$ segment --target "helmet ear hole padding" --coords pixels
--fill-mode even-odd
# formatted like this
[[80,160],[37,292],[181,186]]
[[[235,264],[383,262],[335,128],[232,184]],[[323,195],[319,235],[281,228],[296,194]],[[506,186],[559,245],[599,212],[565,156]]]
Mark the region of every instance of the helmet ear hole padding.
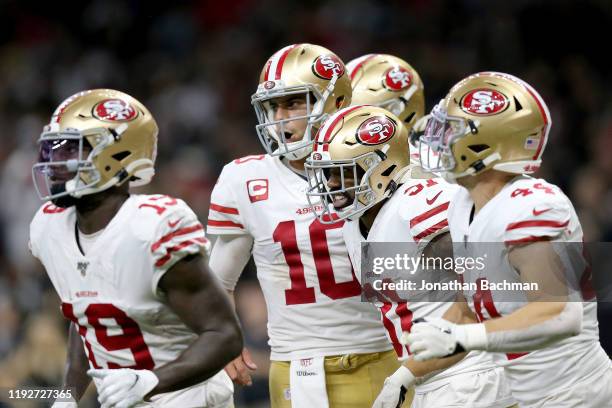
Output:
[[341,109],[339,108],[343,107],[345,101],[345,97],[343,96],[339,96],[336,100],[335,104],[337,109]]

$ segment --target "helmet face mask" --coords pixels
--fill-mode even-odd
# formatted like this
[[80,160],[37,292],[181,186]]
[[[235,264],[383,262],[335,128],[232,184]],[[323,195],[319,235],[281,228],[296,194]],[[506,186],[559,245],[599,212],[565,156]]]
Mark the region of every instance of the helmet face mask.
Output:
[[423,169],[432,172],[450,172],[455,168],[457,163],[452,152],[452,144],[459,138],[464,136],[470,132],[470,128],[465,118],[448,116],[443,107],[436,105],[433,109],[426,125],[425,132],[418,142],[420,164]]
[[[308,160],[305,167],[309,183],[309,187],[306,194],[311,207],[321,223],[331,223],[346,219],[352,220],[357,218],[367,210],[377,204],[376,195],[370,183],[370,177],[382,161],[376,153],[370,152],[352,159],[344,160]],[[344,196],[345,202],[342,207],[334,207],[335,199],[340,195]],[[367,166],[365,171],[363,166]]]
[[39,158],[32,168],[32,175],[35,187],[41,200],[50,200],[59,206],[70,206],[83,196],[100,192],[127,182],[132,186],[147,184],[153,176],[156,153],[158,128],[152,116],[142,104],[127,94],[108,89],[97,89],[78,93],[66,99],[56,110],[52,116],[49,124],[45,126],[39,138]]
[[[261,73],[257,90],[251,97],[251,102],[255,110],[258,122],[256,129],[261,143],[268,154],[272,156],[283,156],[291,160],[299,160],[305,158],[312,150],[313,136],[327,118],[341,108],[349,104],[351,100],[350,80],[343,62],[334,54],[325,48],[310,44],[295,44],[283,48],[275,53],[265,65]],[[306,108],[303,114],[287,117],[277,118],[272,108],[275,102],[293,96],[304,99]]]
[[91,130],[90,136],[95,134],[98,140],[105,139],[106,141],[99,144],[93,149],[83,132],[76,130],[69,132],[42,132],[38,142],[40,146],[38,163],[34,164],[32,170],[34,185],[41,200],[45,201],[50,200],[54,201],[62,197],[70,195],[74,197],[81,197],[86,190],[94,187],[101,179],[100,174],[92,161],[110,141],[107,140],[113,136],[104,128]]
[[305,163],[305,167],[309,182],[307,194],[311,208],[322,223],[330,223],[340,219],[354,220],[392,194],[397,187],[408,168],[409,162],[408,131],[398,118],[391,113],[381,108],[372,106],[354,106],[341,110],[330,117],[319,130],[314,143],[314,150]]
[[[307,85],[284,88],[282,92],[258,92],[252,96],[252,104],[255,110],[259,124],[256,127],[257,134],[267,153],[273,156],[286,156],[296,160],[304,157],[310,153],[312,141],[310,136],[314,128],[318,128],[328,115],[321,113],[321,104],[317,105],[317,101],[321,100],[321,94],[315,86]],[[291,98],[292,96],[303,99],[305,103],[305,113],[282,119],[275,119],[274,103],[279,99]],[[289,132],[290,128],[297,129],[304,128],[300,141],[289,141],[285,135]]]

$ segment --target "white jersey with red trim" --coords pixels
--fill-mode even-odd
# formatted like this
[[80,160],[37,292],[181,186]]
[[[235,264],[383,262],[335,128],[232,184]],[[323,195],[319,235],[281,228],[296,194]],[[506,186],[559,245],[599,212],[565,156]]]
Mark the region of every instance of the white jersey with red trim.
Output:
[[[527,301],[524,293],[484,289],[480,283],[485,280],[493,284],[514,283],[522,282],[508,260],[507,247],[519,243],[525,243],[546,239],[560,243],[568,243],[567,247],[559,245],[561,260],[576,259],[566,252],[581,248],[582,229],[571,202],[558,187],[543,180],[520,175],[511,181],[476,214],[470,224],[473,202],[467,190],[461,187],[449,209],[449,224],[457,256],[482,256],[486,251],[486,268],[481,271],[474,269],[464,272],[464,284],[475,283],[478,290],[463,290],[468,302],[481,321],[509,314],[526,305]],[[546,348],[528,353],[513,354],[491,353],[496,363],[503,366],[511,382],[513,395],[521,405],[529,406],[573,386],[580,380],[596,379],[612,364],[599,343],[596,301],[584,302],[582,330],[579,335],[565,339]],[[585,284],[582,289],[584,299],[593,299],[594,296],[588,275],[580,278]],[[590,272],[584,263],[586,273]]]
[[[417,259],[430,241],[437,236],[448,232],[447,209],[459,187],[439,178],[406,180],[381,208],[374,221],[366,239],[361,233],[358,220],[345,223],[343,230],[347,247],[354,265],[359,270],[361,263],[361,242],[407,242],[416,244],[409,256]],[[376,302],[381,312],[383,323],[387,331],[388,337],[400,359],[409,358],[408,346],[402,346],[398,340],[404,331],[410,331],[414,320],[426,317],[442,317],[455,300],[455,295],[449,291],[445,294],[448,299],[440,299],[439,295],[434,296],[438,301],[410,301],[410,292],[402,297],[408,301],[399,301],[399,294],[384,290],[378,292],[387,297]],[[471,352],[460,362],[432,377],[417,387],[417,392],[424,392],[438,388],[452,381],[458,389],[466,375],[478,375],[483,372],[494,370],[495,366],[486,352]],[[489,393],[482,402],[486,407],[507,407],[513,403],[508,393],[494,391],[492,397]],[[493,388],[501,391],[504,387],[504,379],[493,374],[492,378],[501,386]],[[421,289],[414,292],[421,299],[428,299]],[[449,271],[449,276],[441,279],[446,280],[455,280],[457,275]],[[416,278],[411,278],[415,283],[418,279],[419,271]]]
[[[208,229],[210,234],[250,234],[254,240],[253,255],[268,311],[268,329],[271,359],[285,361],[301,358],[358,353],[376,352],[390,349],[375,309],[366,302],[361,302],[361,288],[352,268],[342,237],[342,223],[323,225],[315,218],[309,206],[305,192],[308,186],[306,179],[291,171],[279,158],[262,155],[238,159],[225,166],[212,193]],[[233,290],[236,282],[220,279],[228,290]]]
[[[92,368],[129,368],[153,370],[176,359],[197,337],[163,301],[163,294],[158,289],[158,283],[167,270],[187,255],[208,253],[210,244],[205,236],[204,228],[190,208],[181,200],[162,195],[131,195],[85,254],[81,253],[76,236],[76,211],[74,207],[63,209],[46,202],[39,210],[30,225],[30,247],[33,255],[41,261],[62,302],[62,313],[75,324],[83,341],[86,354]],[[167,394],[175,399],[178,392],[199,392],[191,388]]]

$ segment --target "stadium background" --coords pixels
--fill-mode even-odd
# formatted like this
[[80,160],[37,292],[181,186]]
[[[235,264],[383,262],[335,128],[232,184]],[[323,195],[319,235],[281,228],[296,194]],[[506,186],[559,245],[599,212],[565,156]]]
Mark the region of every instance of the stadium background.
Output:
[[[146,191],[162,192],[184,198],[205,221],[212,186],[224,163],[238,157],[262,152],[254,129],[255,117],[250,102],[261,67],[274,51],[293,42],[310,42],[329,47],[346,62],[368,52],[387,52],[404,58],[418,70],[425,84],[427,109],[431,108],[458,79],[483,69],[513,73],[535,86],[549,104],[554,122],[540,175],[561,186],[574,202],[584,227],[586,241],[612,241],[612,87],[606,30],[612,25],[612,3],[605,0],[573,1],[400,0],[381,3],[367,0],[291,2],[256,0],[176,2],[110,1],[28,3],[0,0],[0,289],[0,386],[59,384],[64,364],[67,323],[60,316],[57,297],[44,273],[31,261],[27,248],[28,223],[39,204],[31,182],[30,167],[36,159],[36,139],[55,107],[66,97],[82,89],[104,87],[120,89],[140,99],[152,111],[160,126],[157,175]],[[265,308],[251,264],[237,289],[238,307],[248,344],[260,367],[253,387],[237,389],[237,407],[267,407],[267,345]],[[602,339],[609,352],[612,348],[610,313],[600,321]],[[84,406],[96,406],[93,392]]]

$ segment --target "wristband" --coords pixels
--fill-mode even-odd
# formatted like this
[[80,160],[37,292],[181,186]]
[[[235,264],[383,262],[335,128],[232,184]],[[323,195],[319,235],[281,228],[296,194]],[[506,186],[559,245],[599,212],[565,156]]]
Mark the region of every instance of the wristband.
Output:
[[402,365],[389,377],[393,383],[402,385],[408,388],[415,382],[416,378],[408,368]]
[[488,345],[487,334],[485,325],[481,323],[476,324],[458,325],[454,327],[457,341],[466,351],[475,350],[486,350]]

